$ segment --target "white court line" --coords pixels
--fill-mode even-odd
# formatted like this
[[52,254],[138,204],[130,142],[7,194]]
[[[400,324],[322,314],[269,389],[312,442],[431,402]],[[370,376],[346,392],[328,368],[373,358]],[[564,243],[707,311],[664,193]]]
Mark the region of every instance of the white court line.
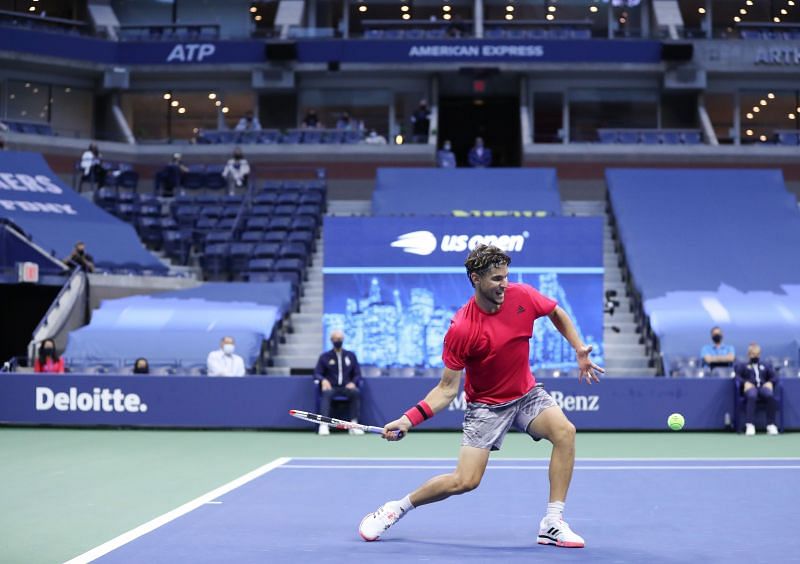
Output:
[[[598,457],[582,457],[576,458],[576,462],[586,461],[599,462],[613,462],[617,461],[630,462],[682,462],[686,461],[690,462],[709,461],[723,462],[734,461],[738,462],[747,461],[761,461],[765,462],[778,461],[800,461],[800,457],[624,457],[620,458]],[[292,457],[292,460],[305,461],[311,461],[315,460],[326,461],[356,460],[375,461],[457,461],[457,457],[332,457]],[[549,461],[549,457],[536,457],[524,458],[508,457],[495,457],[490,460],[497,462],[509,461],[514,462],[526,462]]]
[[[714,465],[692,465],[682,466],[660,465],[642,465],[608,466],[597,465],[593,466],[585,466],[575,465],[574,471],[586,470],[623,471],[628,470],[668,470],[672,471],[691,470],[751,470],[755,469],[762,470],[800,470],[800,465],[730,465],[726,466]],[[452,470],[454,466],[432,465],[315,465],[292,464],[281,467],[284,469],[351,469],[388,470],[415,470],[419,469],[434,470]],[[548,466],[495,466],[489,465],[486,470],[548,470]]]
[[118,536],[66,562],[65,564],[82,564],[90,562],[158,528],[247,483],[289,462],[292,458],[286,457],[281,457],[233,480],[174,509]]

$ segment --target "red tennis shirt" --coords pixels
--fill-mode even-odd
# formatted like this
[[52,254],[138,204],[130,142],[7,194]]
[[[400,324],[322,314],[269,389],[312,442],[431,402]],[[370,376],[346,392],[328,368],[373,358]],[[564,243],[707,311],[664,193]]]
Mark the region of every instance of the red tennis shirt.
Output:
[[558,303],[541,294],[531,286],[519,283],[509,283],[503,303],[497,312],[491,314],[479,309],[474,296],[455,314],[445,338],[442,358],[446,367],[458,371],[466,368],[465,390],[467,401],[491,404],[500,404],[519,398],[531,390],[536,382],[529,365],[529,342],[533,332],[534,321],[553,312]]

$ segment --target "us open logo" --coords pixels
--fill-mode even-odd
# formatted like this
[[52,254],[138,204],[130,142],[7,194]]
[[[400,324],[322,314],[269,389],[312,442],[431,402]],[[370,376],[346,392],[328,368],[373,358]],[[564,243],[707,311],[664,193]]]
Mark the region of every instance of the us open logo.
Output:
[[461,252],[473,249],[479,245],[483,244],[496,246],[505,252],[518,252],[523,250],[524,243],[529,236],[529,232],[525,231],[520,234],[513,235],[503,234],[447,234],[442,237],[440,247],[436,236],[430,231],[422,230],[403,234],[391,243],[392,247],[402,249],[405,253],[427,256],[432,254],[438,247],[443,252]]

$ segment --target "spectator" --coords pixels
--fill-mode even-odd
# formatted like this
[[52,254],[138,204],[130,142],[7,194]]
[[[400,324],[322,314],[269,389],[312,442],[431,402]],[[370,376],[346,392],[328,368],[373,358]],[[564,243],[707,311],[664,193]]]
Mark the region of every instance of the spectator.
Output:
[[134,362],[133,374],[148,374],[150,373],[148,361],[144,358],[139,358]]
[[[330,416],[332,397],[339,395],[347,397],[349,401],[350,417],[351,422],[357,422],[360,411],[360,392],[358,387],[361,377],[360,367],[355,353],[343,349],[344,335],[342,331],[336,330],[330,334],[330,339],[333,346],[332,350],[322,353],[319,358],[314,373],[314,380],[321,390],[321,398],[320,413],[325,416]],[[318,432],[321,435],[330,435],[328,424],[320,424]],[[363,431],[352,429],[349,433],[361,435]]]
[[180,185],[183,174],[188,173],[188,167],[183,163],[181,153],[174,153],[170,162],[156,174],[156,192],[164,196],[171,197],[174,193],[175,188]]
[[235,128],[235,131],[261,131],[262,128],[258,118],[254,117],[253,111],[247,111],[243,117],[239,121]]
[[491,150],[485,146],[482,137],[476,137],[474,146],[469,150],[468,158],[469,166],[477,168],[483,168],[490,167],[492,163],[492,157]]
[[423,99],[420,102],[418,107],[411,116],[412,128],[412,143],[425,143],[428,141],[428,137],[430,124],[430,111],[427,105],[427,101]]
[[384,136],[377,134],[376,130],[372,129],[364,140],[364,143],[368,144],[383,145],[387,145],[387,140]]
[[223,178],[225,178],[228,184],[228,190],[229,194],[234,194],[236,188],[241,188],[247,185],[250,172],[250,167],[248,162],[244,157],[240,147],[235,147],[232,158],[229,159],[222,173]]
[[235,343],[233,337],[227,336],[222,338],[219,349],[210,352],[207,358],[207,370],[208,376],[245,376],[246,372],[243,358],[235,353]]
[[726,345],[722,344],[723,334],[720,327],[716,326],[711,329],[711,338],[714,344],[703,346],[701,350],[700,355],[705,365],[712,369],[718,367],[728,367],[732,366],[735,360],[735,348],[731,345]]
[[85,272],[90,273],[95,271],[94,259],[86,250],[84,241],[77,241],[71,253],[64,261],[70,269],[82,268]]
[[101,157],[97,144],[91,143],[88,148],[81,156],[80,167],[82,172],[81,185],[84,181],[88,181],[95,188],[102,188],[105,184],[106,172],[101,163]]
[[303,128],[317,128],[322,127],[318,117],[315,109],[312,108],[307,111],[305,116],[301,124]]
[[64,359],[57,354],[55,343],[53,339],[45,339],[40,346],[37,357],[34,362],[34,371],[38,373],[65,373]]
[[767,422],[766,431],[768,435],[778,435],[778,430],[775,423],[777,407],[774,395],[774,383],[778,379],[771,364],[760,359],[761,350],[759,345],[753,341],[748,347],[748,354],[749,362],[740,364],[736,369],[736,385],[740,387],[746,399],[745,416],[745,436],[755,436],[755,402],[760,398],[766,401]]
[[362,131],[364,127],[362,121],[353,118],[348,112],[344,112],[339,119],[336,124],[336,129],[342,130],[353,131]]
[[449,140],[445,140],[443,147],[437,152],[437,166],[441,168],[456,168],[456,159],[451,147],[451,143]]

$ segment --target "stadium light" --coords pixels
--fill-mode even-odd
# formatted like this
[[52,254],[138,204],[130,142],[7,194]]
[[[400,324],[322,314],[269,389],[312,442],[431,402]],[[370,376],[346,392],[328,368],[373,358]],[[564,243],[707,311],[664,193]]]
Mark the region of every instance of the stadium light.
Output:
[[179,101],[175,100],[171,100],[173,101],[169,104],[173,107],[178,107],[179,105]]
[[776,17],[773,18],[773,22],[775,23],[779,23],[781,22],[780,18],[776,16]]
[[407,12],[409,11],[409,7],[407,5],[404,5],[400,7],[402,12]]
[[796,115],[794,113],[790,113],[789,112],[788,117],[790,120],[794,120],[796,119]]
[[767,101],[763,99],[762,98],[759,102],[760,105],[765,106],[767,105]]
[[452,7],[448,5],[445,5],[441,7],[444,12],[450,12],[451,8]]
[[752,110],[753,112],[758,113],[760,112],[760,108],[758,106],[754,106]]
[[29,9],[30,12],[34,12],[36,10],[35,6],[30,6]]
[[368,9],[366,5],[360,5],[358,9],[360,13],[365,13],[367,10]]
[[762,142],[766,142],[767,140],[767,136],[762,134],[761,136],[760,134],[759,140]]
[[738,23],[741,22],[741,18],[738,16],[733,17],[734,21]]
[[398,145],[402,145],[404,141],[404,139],[402,135],[398,134],[395,138],[395,143]]
[[410,18],[411,16],[407,13],[405,13],[402,15],[402,19],[405,20],[411,19]]
[[745,132],[747,136],[752,136],[754,133],[752,129],[748,129]]
[[747,113],[746,116],[747,119],[752,119],[754,118],[754,114],[752,113]]
[[510,5],[507,5],[505,9],[506,9],[507,12],[513,12],[514,10],[514,6]]
[[739,12],[741,15],[745,15],[747,14],[747,10],[743,8],[739,10]]
[[775,98],[775,94],[771,92],[767,94],[767,96],[769,99],[773,99]]
[[225,106],[227,107],[223,107],[221,111],[222,111],[222,113],[226,114],[230,111],[229,107]]
[[171,93],[167,92],[163,94],[163,99],[166,100],[170,100],[172,96]]
[[256,21],[262,21],[263,17],[259,14],[254,17],[255,22]]
[[214,100],[217,98],[217,94],[213,92],[209,93],[208,97],[210,100]]
[[551,13],[556,11],[556,6],[551,5],[549,6],[548,7],[548,11],[551,12]]
[[701,14],[701,15],[706,13],[706,12],[705,8],[701,7],[699,8],[698,9],[698,13]]
[[780,11],[781,15],[787,15],[788,13],[786,9],[781,9]]
[[186,112],[186,108],[184,107],[182,107],[178,109],[178,113],[181,114],[187,113]]
[[795,6],[795,1],[793,0],[788,0],[787,4],[790,6]]
[[547,13],[546,18],[548,21],[552,21],[554,19],[554,15],[552,14],[548,14]]
[[509,13],[508,12],[505,16],[505,19],[508,20],[513,20],[514,18],[513,14]]
[[70,87],[66,87],[64,90],[65,93],[71,93],[71,89]]
[[442,16],[444,20],[450,20],[452,16],[448,13],[446,13]]
[[747,6],[752,6],[754,5],[753,0],[747,0],[746,3]]
[[598,10],[597,6],[590,6],[590,12],[594,13],[598,12]]
[[222,104],[223,103],[219,100],[218,99],[215,103],[216,108],[217,107],[220,107]]
[[249,10],[252,13],[256,13],[258,9],[256,6],[251,6]]

